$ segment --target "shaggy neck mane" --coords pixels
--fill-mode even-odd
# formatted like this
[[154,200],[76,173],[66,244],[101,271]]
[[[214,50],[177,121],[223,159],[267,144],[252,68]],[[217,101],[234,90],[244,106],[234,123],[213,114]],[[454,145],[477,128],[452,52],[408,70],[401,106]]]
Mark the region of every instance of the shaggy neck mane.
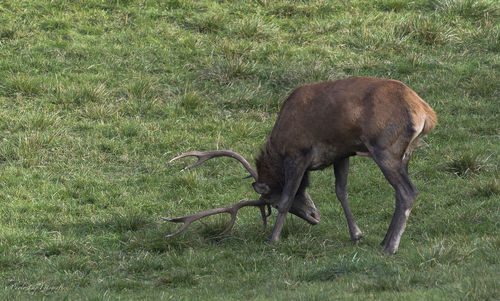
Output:
[[269,143],[267,143],[265,148],[261,150],[260,154],[256,160],[256,164],[258,176],[258,181],[265,183],[272,188],[282,188],[284,183],[284,176],[282,172],[282,161],[280,156],[275,152],[271,149]]

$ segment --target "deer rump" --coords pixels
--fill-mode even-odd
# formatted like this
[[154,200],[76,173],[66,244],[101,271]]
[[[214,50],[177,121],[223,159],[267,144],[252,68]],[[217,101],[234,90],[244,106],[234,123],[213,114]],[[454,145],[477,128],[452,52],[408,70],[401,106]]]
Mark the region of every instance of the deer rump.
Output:
[[[253,187],[260,196],[259,200],[242,202],[228,207],[209,210],[185,217],[166,220],[185,223],[174,235],[180,233],[193,221],[209,215],[226,212],[232,216],[228,232],[233,225],[237,210],[246,206],[260,206],[264,225],[273,205],[279,212],[270,239],[271,244],[278,241],[287,213],[290,212],[302,218],[311,224],[318,224],[321,215],[306,191],[308,184],[308,172],[333,165],[335,172],[335,189],[345,213],[351,238],[355,243],[361,239],[362,234],[350,210],[347,199],[347,177],[350,157],[356,154],[371,157],[379,167],[388,181],[395,190],[396,204],[394,214],[386,235],[381,244],[385,247],[382,253],[395,253],[418,192],[408,177],[408,165],[411,154],[423,136],[429,132],[437,123],[436,115],[429,105],[419,97],[416,93],[399,81],[367,77],[356,77],[342,80],[312,84],[297,88],[285,101],[264,147],[256,161],[257,171],[239,154],[229,151],[189,152],[174,158],[170,162],[189,156],[197,156],[199,160],[186,168],[193,167],[217,156],[230,156],[241,162],[255,180]],[[265,206],[269,209],[266,215]]]

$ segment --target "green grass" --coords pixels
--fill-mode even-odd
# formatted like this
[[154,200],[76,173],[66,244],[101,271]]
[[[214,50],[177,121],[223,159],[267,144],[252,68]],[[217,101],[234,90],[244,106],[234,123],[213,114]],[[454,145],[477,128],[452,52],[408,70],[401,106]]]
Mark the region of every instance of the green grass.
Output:
[[[313,1],[161,1],[137,0],[39,1],[2,1],[0,7],[0,299],[33,299],[106,300],[127,299],[294,300],[369,299],[410,300],[497,300],[500,296],[500,198],[498,185],[500,144],[500,7],[496,1],[443,0]],[[410,175],[420,192],[396,256],[380,256],[380,243],[389,224],[394,204],[393,191],[371,159],[353,158],[348,188],[353,212],[364,235],[363,243],[352,246],[341,206],[334,196],[333,169],[312,173],[310,194],[322,213],[322,222],[313,228],[297,218],[288,218],[280,243],[272,247],[266,244],[270,229],[261,235],[260,215],[256,209],[243,209],[231,234],[219,236],[229,217],[216,216],[192,225],[183,235],[165,239],[176,227],[160,220],[160,216],[178,216],[257,197],[243,168],[229,159],[215,160],[193,170],[178,172],[182,164],[166,165],[170,158],[189,150],[233,149],[253,162],[274,123],[282,101],[296,87],[306,83],[338,79],[357,75],[387,77],[404,81],[436,110],[440,125],[425,139],[429,146],[416,151],[410,165]]]

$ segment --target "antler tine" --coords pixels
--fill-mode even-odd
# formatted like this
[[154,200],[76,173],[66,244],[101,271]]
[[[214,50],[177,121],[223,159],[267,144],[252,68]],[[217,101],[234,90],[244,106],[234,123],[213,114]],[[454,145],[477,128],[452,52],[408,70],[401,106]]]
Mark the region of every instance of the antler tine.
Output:
[[172,237],[177,235],[182,232],[188,227],[191,222],[192,221],[182,221],[178,219],[172,219],[164,217],[160,217],[164,220],[172,222],[184,222],[183,226],[181,227],[175,232],[167,235],[166,238]]
[[194,152],[190,152],[184,153],[171,159],[168,163],[170,166],[172,163],[172,162],[185,157],[192,156],[196,156],[198,159],[198,161],[185,167],[180,170],[182,171],[194,167],[210,159],[210,157],[206,156],[204,153],[196,151],[192,151]]
[[206,161],[215,157],[219,157],[226,156],[231,157],[239,161],[250,173],[253,178],[257,181],[257,173],[244,157],[237,153],[232,151],[224,150],[214,150],[210,151],[204,151],[206,152],[195,151],[184,153],[170,160],[169,164],[179,159],[190,156],[194,156],[198,158],[198,161],[183,168],[182,171],[196,166]]
[[182,232],[193,222],[202,218],[217,214],[224,213],[228,213],[232,216],[229,224],[226,228],[221,234],[225,234],[231,230],[235,223],[236,218],[238,210],[244,207],[249,206],[259,206],[261,211],[264,227],[263,231],[264,231],[267,223],[266,219],[268,215],[265,214],[265,205],[268,205],[268,209],[270,210],[270,206],[263,201],[264,200],[258,199],[260,200],[243,201],[232,205],[227,207],[219,208],[212,209],[200,212],[190,215],[176,218],[172,218],[160,217],[164,220],[171,222],[180,223],[185,223],[177,231],[173,233],[166,236],[167,238],[178,235]]

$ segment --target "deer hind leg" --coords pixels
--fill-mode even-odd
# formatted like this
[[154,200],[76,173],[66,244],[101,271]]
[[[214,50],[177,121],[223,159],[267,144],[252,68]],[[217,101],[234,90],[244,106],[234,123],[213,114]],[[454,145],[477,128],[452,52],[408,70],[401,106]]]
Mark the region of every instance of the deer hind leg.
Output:
[[395,197],[396,201],[394,213],[386,235],[381,244],[385,247],[382,253],[387,254],[393,254],[397,251],[401,237],[405,229],[407,221],[416,198],[419,192],[409,179],[407,168],[409,159],[405,157],[399,152],[393,152],[389,149],[382,150],[374,148],[371,152],[375,161],[380,168],[386,178],[395,190]]
[[352,241],[356,243],[360,241],[362,237],[362,233],[357,225],[353,216],[350,209],[348,202],[347,186],[347,182],[349,163],[349,157],[335,161],[334,163],[335,181],[335,190],[337,197],[341,203],[347,220],[350,236]]

